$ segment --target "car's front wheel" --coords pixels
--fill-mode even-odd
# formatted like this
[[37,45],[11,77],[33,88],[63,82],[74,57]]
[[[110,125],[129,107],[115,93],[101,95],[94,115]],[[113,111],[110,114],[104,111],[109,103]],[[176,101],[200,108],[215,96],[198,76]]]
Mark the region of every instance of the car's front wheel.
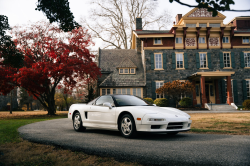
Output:
[[73,126],[75,131],[84,131],[86,128],[82,126],[82,122],[81,117],[79,112],[78,112],[74,114],[73,121]]
[[136,129],[135,123],[133,117],[131,115],[127,114],[126,114],[124,115],[123,115],[119,123],[120,123],[119,126],[120,133],[126,138],[131,138],[135,137],[137,132]]

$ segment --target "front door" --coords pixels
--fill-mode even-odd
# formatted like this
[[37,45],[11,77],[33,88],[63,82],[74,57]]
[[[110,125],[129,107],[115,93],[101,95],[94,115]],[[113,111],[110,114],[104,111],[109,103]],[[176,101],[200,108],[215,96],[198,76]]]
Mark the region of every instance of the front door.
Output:
[[205,89],[206,95],[207,103],[210,103],[210,99],[209,88],[209,84],[207,84],[205,85]]

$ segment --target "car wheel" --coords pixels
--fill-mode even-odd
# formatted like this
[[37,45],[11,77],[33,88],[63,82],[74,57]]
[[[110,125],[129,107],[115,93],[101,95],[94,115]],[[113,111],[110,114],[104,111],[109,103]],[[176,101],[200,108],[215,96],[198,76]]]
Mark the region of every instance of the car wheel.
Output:
[[135,137],[137,132],[136,129],[135,123],[133,117],[131,115],[127,114],[126,114],[123,116],[122,117],[119,123],[120,123],[119,128],[121,134],[126,138],[131,138]]
[[82,126],[82,122],[81,117],[79,112],[78,112],[74,114],[73,121],[73,126],[75,131],[84,131],[86,128]]
[[178,134],[178,132],[171,132],[166,134],[173,136]]

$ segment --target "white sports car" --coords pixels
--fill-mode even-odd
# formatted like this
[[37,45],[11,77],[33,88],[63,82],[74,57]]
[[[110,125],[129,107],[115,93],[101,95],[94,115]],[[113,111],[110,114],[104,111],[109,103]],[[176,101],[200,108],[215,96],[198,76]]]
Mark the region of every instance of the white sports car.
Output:
[[170,134],[178,134],[176,133],[190,130],[191,123],[190,116],[184,112],[174,108],[168,107],[160,107],[153,105],[146,101],[142,99],[135,96],[127,95],[105,95],[97,98],[87,104],[72,104],[69,110],[68,118],[73,120],[73,124],[74,130],[79,131],[83,131],[87,127],[119,130],[122,135],[127,138],[131,138],[135,136],[137,132],[164,132]]

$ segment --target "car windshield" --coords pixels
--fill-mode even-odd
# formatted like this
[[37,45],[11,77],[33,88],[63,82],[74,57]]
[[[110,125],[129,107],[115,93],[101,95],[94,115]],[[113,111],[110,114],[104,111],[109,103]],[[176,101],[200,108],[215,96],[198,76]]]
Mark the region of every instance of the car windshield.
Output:
[[121,106],[153,106],[152,104],[142,99],[135,96],[125,95],[114,95],[113,98],[115,100],[116,104],[118,107]]

